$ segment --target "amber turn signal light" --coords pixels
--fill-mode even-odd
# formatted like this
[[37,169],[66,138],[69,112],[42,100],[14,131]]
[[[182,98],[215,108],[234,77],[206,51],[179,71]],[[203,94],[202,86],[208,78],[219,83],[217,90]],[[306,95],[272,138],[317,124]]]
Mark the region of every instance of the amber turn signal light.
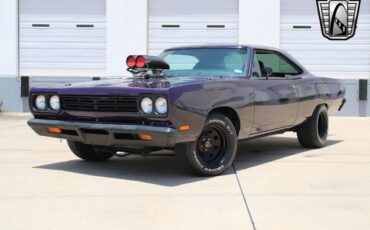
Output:
[[180,131],[186,131],[190,130],[190,125],[181,125],[179,128]]
[[63,131],[59,128],[53,127],[47,127],[46,129],[48,133],[61,134],[62,132]]
[[139,133],[138,136],[139,139],[145,141],[151,141],[152,140],[152,136],[149,134],[145,134]]

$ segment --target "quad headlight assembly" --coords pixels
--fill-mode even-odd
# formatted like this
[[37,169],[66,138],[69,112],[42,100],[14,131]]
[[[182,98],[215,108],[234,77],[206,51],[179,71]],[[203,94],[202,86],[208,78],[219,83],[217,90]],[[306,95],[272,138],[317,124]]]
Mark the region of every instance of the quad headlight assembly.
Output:
[[40,112],[59,112],[61,108],[60,99],[58,95],[54,94],[37,94],[32,96],[32,102],[31,100],[32,105],[32,109],[33,107],[35,111]]
[[49,105],[52,110],[56,111],[60,110],[60,100],[58,95],[54,95],[50,97],[49,101]]
[[142,115],[149,116],[166,116],[168,112],[168,104],[167,99],[165,96],[145,95],[140,98],[140,100],[139,104]]
[[157,99],[156,97],[155,104],[155,111],[160,114],[166,114],[168,109],[167,103],[167,99],[163,97],[158,97]]
[[145,114],[151,114],[153,110],[153,102],[151,98],[147,97],[143,97],[141,100],[140,105],[141,111]]
[[46,97],[43,95],[40,95],[36,96],[35,100],[35,104],[34,102],[36,109],[41,110],[45,110],[46,108]]

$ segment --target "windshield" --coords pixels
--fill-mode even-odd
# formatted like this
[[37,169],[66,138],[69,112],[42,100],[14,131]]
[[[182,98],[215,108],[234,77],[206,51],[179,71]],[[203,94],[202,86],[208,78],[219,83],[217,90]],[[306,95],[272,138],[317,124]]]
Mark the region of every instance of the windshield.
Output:
[[178,75],[216,76],[237,77],[246,76],[245,71],[245,67],[247,62],[248,50],[244,49],[230,48],[192,48],[188,49],[177,49],[163,52],[160,56],[162,58],[170,65],[170,69],[163,71],[164,74],[171,75]]

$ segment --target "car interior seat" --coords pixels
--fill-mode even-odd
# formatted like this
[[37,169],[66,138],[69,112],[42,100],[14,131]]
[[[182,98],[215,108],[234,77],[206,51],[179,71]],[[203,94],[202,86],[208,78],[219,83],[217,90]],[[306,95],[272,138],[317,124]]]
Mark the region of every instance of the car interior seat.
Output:
[[217,63],[213,63],[202,61],[198,62],[193,68],[194,69],[220,69],[220,65]]
[[266,77],[265,67],[263,62],[262,61],[258,61],[260,68],[262,77]]

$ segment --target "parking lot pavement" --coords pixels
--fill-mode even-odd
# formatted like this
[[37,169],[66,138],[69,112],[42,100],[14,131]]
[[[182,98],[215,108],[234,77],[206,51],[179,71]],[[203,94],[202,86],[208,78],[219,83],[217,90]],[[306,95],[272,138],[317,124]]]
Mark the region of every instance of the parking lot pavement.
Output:
[[321,149],[309,150],[301,148],[293,133],[269,137],[240,144],[234,167],[221,176],[210,178],[192,177],[182,170],[173,157],[138,157],[116,158],[104,163],[89,163],[76,159],[68,149],[65,141],[37,136],[26,125],[27,117],[23,116],[0,116],[0,229],[154,229],[329,229],[370,229],[370,118],[331,118],[329,145]]

